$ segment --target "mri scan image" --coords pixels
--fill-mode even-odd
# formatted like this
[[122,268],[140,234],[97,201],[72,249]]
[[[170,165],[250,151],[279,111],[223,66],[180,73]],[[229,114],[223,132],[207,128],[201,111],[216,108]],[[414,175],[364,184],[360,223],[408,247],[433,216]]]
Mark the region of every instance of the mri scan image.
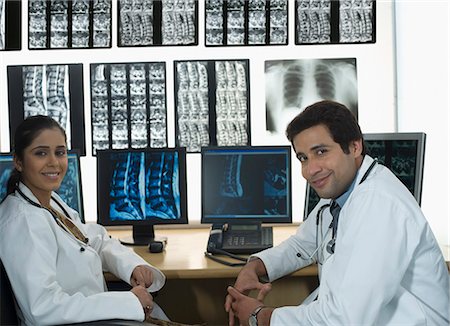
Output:
[[113,168],[110,186],[110,216],[112,220],[142,220],[154,218],[167,219],[179,219],[181,214],[180,191],[178,183],[179,178],[178,155],[176,152],[124,152],[112,154],[111,160]]
[[342,0],[338,1],[332,0],[296,0],[296,31],[296,44],[319,44],[352,43],[371,43],[375,42],[375,0]]
[[118,45],[123,47],[132,46],[173,45],[197,45],[197,27],[198,23],[197,10],[197,0],[118,0],[119,12],[119,18]]
[[28,5],[28,9],[29,49],[83,48],[100,48],[111,47],[111,0],[75,0],[71,1],[63,0],[48,1],[42,0],[29,0]]
[[206,46],[220,46],[259,45],[268,45],[287,44],[287,34],[288,0],[250,0],[246,1],[242,0],[225,1],[221,0],[207,0],[205,4],[205,18],[206,22],[205,33],[205,40]]
[[[202,146],[214,145],[225,146],[249,145],[249,104],[248,61],[238,61],[184,61],[175,63],[176,77],[176,96],[177,134],[177,146],[186,147],[188,152],[199,152]],[[209,75],[215,79],[215,90],[209,83]]]
[[149,147],[158,148],[167,146],[166,84],[165,73],[165,63],[156,62],[152,63],[128,63],[106,64],[91,64],[91,85],[93,153],[98,150],[111,148],[116,149],[141,148]]
[[266,103],[266,130],[271,134],[283,135],[287,124],[302,110],[307,106],[319,100],[334,100],[345,104],[357,117],[358,109],[356,62],[355,57],[345,59],[317,59],[283,60],[265,61]]

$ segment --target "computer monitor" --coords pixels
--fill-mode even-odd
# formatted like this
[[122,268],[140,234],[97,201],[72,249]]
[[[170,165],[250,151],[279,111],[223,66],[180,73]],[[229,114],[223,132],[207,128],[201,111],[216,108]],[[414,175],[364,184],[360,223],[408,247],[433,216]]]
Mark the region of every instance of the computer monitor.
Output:
[[[422,186],[424,164],[426,133],[369,133],[363,135],[367,154],[374,158],[377,158],[379,162],[387,167],[397,176],[413,195],[418,203],[421,204]],[[319,196],[308,184],[305,198],[304,219],[306,219],[310,213],[320,200]]]
[[[84,224],[85,221],[84,216],[84,210],[82,190],[81,172],[80,165],[80,156],[78,150],[72,150],[68,152],[68,169],[59,189],[56,191],[66,204],[78,212],[81,220]],[[6,196],[7,188],[7,182],[14,167],[13,158],[13,154],[9,153],[0,153],[0,201]]]
[[124,225],[131,225],[133,229],[133,236],[119,240],[123,243],[133,245],[146,245],[155,241],[165,241],[163,237],[155,238],[154,225],[163,224],[188,224],[187,209],[186,161],[186,152],[184,148],[148,148],[136,150],[131,149],[121,150],[114,150],[110,149],[97,151],[97,185],[98,223],[105,226]]
[[203,147],[201,151],[201,223],[223,224],[288,223],[292,222],[291,181],[291,150],[289,146],[240,146],[238,147]]

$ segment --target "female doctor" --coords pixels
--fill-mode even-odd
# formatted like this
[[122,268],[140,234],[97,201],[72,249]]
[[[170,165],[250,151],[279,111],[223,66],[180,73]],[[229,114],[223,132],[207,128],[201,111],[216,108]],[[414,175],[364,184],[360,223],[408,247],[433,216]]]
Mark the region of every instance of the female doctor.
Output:
[[[68,167],[66,139],[65,132],[57,122],[47,116],[34,116],[25,119],[17,129],[14,140],[14,162],[15,168],[8,182],[8,194],[0,206],[0,256],[10,280],[20,312],[19,317],[24,325],[37,325],[60,324],[112,319],[120,319],[142,321],[149,317],[167,318],[162,311],[154,302],[150,293],[161,289],[165,282],[165,277],[161,272],[115,240],[110,238],[104,228],[95,224],[82,224],[76,211],[67,206],[54,191],[60,186]],[[130,291],[107,292],[102,271],[109,271],[132,286]]]

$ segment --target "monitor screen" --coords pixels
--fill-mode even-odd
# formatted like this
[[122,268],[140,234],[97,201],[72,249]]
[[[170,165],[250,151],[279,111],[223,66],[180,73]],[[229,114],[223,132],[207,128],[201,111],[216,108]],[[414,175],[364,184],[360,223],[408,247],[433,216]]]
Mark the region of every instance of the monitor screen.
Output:
[[[422,185],[425,149],[426,133],[374,133],[372,134],[364,134],[364,142],[367,154],[374,158],[378,158],[378,162],[389,168],[402,182],[414,196],[419,205],[421,204]],[[317,204],[320,199],[316,192],[307,184],[304,214],[304,220]]]
[[239,223],[243,224],[262,223],[288,223],[292,221],[291,184],[291,150],[289,146],[248,146],[244,147],[204,147],[201,151],[201,181],[202,187],[201,192],[202,212],[201,223],[226,224]]
[[[78,212],[81,220],[84,224],[84,212],[81,177],[80,160],[79,152],[76,150],[71,150],[68,154],[68,169],[59,189],[56,191],[66,204]],[[11,153],[0,153],[0,201],[6,196],[7,188],[7,182],[14,167],[13,156]]]
[[121,225],[133,225],[133,238],[121,239],[124,244],[146,245],[156,240],[153,226],[159,224],[187,224],[186,153],[184,148],[147,148],[138,150],[98,150],[97,155],[97,163],[98,223],[106,226]]

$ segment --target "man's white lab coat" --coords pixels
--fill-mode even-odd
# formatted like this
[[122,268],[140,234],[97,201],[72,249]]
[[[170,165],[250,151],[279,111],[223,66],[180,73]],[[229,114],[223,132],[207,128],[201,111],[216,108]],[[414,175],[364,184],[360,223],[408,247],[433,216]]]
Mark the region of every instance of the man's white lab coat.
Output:
[[[282,307],[274,310],[271,319],[271,325],[406,325],[449,325],[449,276],[442,254],[433,234],[415,199],[397,178],[385,167],[380,164],[376,165],[364,182],[358,184],[373,159],[366,156],[358,173],[355,188],[341,209],[336,240],[335,253],[331,256],[326,250],[326,245],[331,237],[331,232],[326,233],[332,219],[328,208],[324,209],[322,228],[323,234],[328,234],[323,241],[319,236],[320,287],[317,300],[294,307]],[[296,234],[278,246],[255,255],[263,260],[271,281],[308,265],[317,260],[316,247],[316,216],[319,208],[330,200],[321,200],[305,222],[301,224]]]

